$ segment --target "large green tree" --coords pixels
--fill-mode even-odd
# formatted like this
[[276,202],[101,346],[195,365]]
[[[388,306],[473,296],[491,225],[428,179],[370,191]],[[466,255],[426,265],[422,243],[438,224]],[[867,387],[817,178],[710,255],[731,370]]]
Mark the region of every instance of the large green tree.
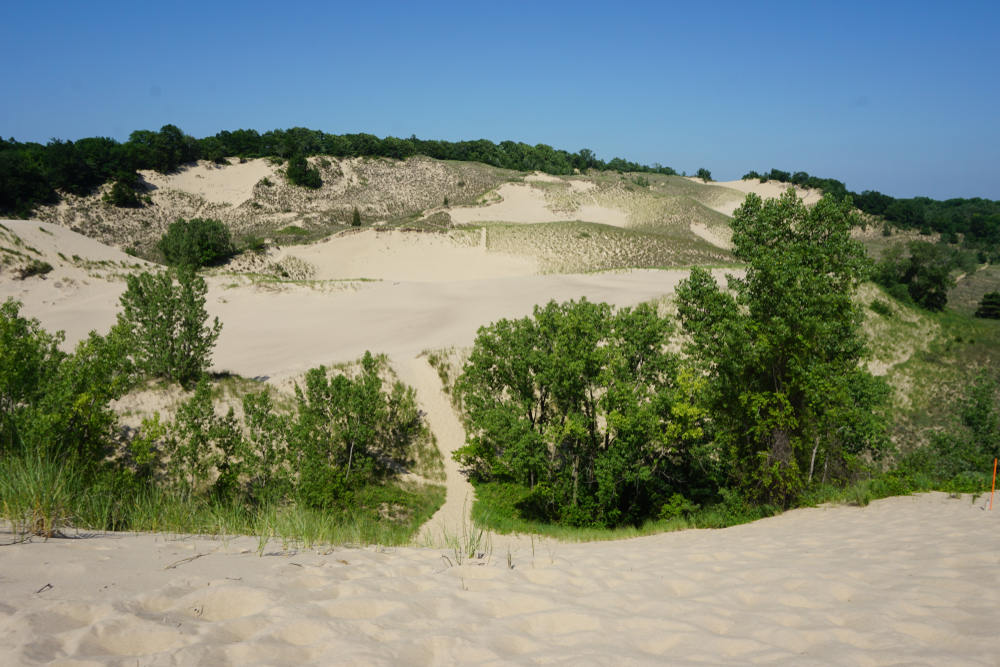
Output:
[[677,356],[664,350],[673,325],[647,304],[614,312],[608,304],[582,301],[536,307],[533,317],[512,321],[503,319],[481,330],[455,389],[466,411],[467,444],[454,455],[478,479],[516,484],[532,492],[522,508],[539,518],[577,525],[613,525],[638,522],[656,514],[672,493],[697,494],[705,472],[700,466],[712,457],[697,455],[705,440],[705,414],[692,403],[700,383],[694,376],[679,373]]
[[863,368],[866,350],[860,330],[861,314],[851,297],[869,272],[863,245],[850,238],[850,229],[859,223],[849,198],[841,203],[827,196],[810,209],[790,190],[778,199],[763,201],[752,193],[735,213],[732,225],[735,256],[747,263],[745,278],[729,277],[729,291],[722,290],[707,270],[697,269],[677,288],[679,313],[688,340],[688,353],[700,362],[710,382],[709,406],[721,446],[725,447],[731,480],[752,500],[785,505],[809,482],[845,476],[858,457],[880,455],[886,446],[880,410],[887,394],[886,385]]

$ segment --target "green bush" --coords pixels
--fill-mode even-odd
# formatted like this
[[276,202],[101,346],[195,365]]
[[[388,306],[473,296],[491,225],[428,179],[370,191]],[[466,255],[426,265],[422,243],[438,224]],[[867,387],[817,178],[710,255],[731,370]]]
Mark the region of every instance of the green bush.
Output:
[[147,376],[168,378],[186,385],[198,379],[210,365],[211,353],[222,327],[216,317],[212,326],[207,325],[208,315],[204,308],[207,286],[204,280],[190,269],[181,269],[175,273],[167,272],[152,274],[147,272],[126,277],[127,289],[120,299],[123,308],[113,331],[124,340],[137,367]]
[[886,302],[879,300],[874,300],[869,306],[872,311],[884,317],[890,317],[894,314],[892,308]]
[[181,219],[171,224],[157,245],[170,266],[186,267],[195,269],[214,264],[232,256],[235,252],[229,229],[219,220],[196,218],[187,221]]
[[320,175],[319,170],[315,168],[309,168],[306,158],[302,154],[294,156],[290,159],[286,171],[286,176],[291,184],[312,189],[319,189],[322,185],[322,181]]
[[701,178],[705,182],[709,182],[713,180],[711,173],[709,170],[700,167],[696,173],[696,177]]
[[110,191],[103,196],[102,200],[117,207],[130,208],[137,208],[141,206],[142,202],[138,196],[135,189],[138,179],[138,175],[134,173],[119,173]]
[[352,226],[361,226],[361,218],[359,209],[356,207],[354,207],[352,218]]
[[16,271],[19,279],[23,280],[30,277],[49,274],[53,269],[52,265],[47,262],[35,259],[33,259]]
[[975,314],[975,317],[989,319],[1000,319],[1000,292],[995,291],[984,295]]

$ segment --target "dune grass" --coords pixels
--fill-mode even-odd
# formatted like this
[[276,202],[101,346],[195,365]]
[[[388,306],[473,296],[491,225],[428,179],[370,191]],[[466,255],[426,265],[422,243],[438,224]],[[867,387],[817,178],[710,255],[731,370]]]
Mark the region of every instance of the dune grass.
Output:
[[402,483],[364,490],[362,505],[349,510],[329,511],[308,508],[292,502],[252,502],[243,498],[222,499],[204,495],[187,496],[158,484],[137,482],[126,475],[83,470],[63,460],[36,455],[0,457],[0,519],[9,525],[15,542],[39,537],[48,538],[72,532],[118,531],[201,536],[224,540],[236,536],[253,536],[280,546],[284,550],[340,545],[372,545],[393,546],[410,544],[417,530],[444,503],[445,489],[440,485]]

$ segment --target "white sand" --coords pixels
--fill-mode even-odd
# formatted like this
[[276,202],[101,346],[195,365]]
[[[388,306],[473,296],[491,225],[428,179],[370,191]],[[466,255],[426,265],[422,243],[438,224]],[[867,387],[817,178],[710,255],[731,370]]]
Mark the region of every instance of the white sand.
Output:
[[[213,356],[215,369],[232,371],[248,377],[289,378],[318,365],[357,359],[367,350],[387,353],[393,360],[411,360],[425,349],[472,345],[477,329],[499,319],[529,316],[535,304],[586,297],[592,301],[605,301],[624,307],[670,293],[688,271],[639,270],[612,274],[560,275],[531,275],[533,268],[527,261],[488,254],[481,248],[462,248],[441,235],[366,232],[311,246],[286,247],[279,256],[292,255],[316,263],[320,277],[366,278],[377,281],[334,284],[329,288],[290,287],[278,292],[251,286],[230,288],[231,278],[210,276],[206,308],[211,316],[218,316],[224,327]],[[46,329],[66,331],[68,349],[92,330],[105,334],[114,323],[124,282],[92,277],[103,272],[82,270],[59,261],[53,248],[59,246],[67,257],[99,258],[128,263],[137,260],[65,229],[34,221],[1,221],[59,266],[46,277],[16,281],[0,273],[0,301],[12,296],[23,301],[22,316],[37,317]],[[39,225],[52,230],[52,236],[37,231]]]
[[275,167],[266,160],[261,159],[249,160],[241,164],[238,158],[230,158],[231,165],[217,165],[208,161],[202,161],[181,165],[176,172],[166,175],[153,171],[140,171],[143,181],[153,189],[168,189],[179,190],[200,196],[212,203],[226,203],[237,206],[250,199],[252,195],[253,187],[263,178],[277,179]]
[[[882,500],[864,509],[848,507],[796,511],[749,525],[714,531],[690,531],[617,542],[518,550],[512,554],[513,570],[506,568],[506,550],[492,553],[488,565],[448,567],[442,549],[340,550],[331,553],[285,552],[275,543],[255,557],[256,542],[119,535],[56,539],[0,549],[0,645],[5,665],[451,665],[550,664],[573,665],[913,665],[946,666],[997,665],[1000,586],[997,575],[1000,510],[982,511],[982,504],[932,495]],[[210,555],[164,569],[196,554]]]
[[316,278],[326,280],[353,279],[360,278],[425,282],[460,281],[474,279],[486,279],[533,275],[538,272],[534,262],[523,258],[508,257],[486,251],[484,246],[471,247],[458,245],[445,234],[367,230],[359,233],[325,240],[311,246],[289,246],[272,255],[273,262],[288,256],[294,256],[313,264],[317,269]]
[[[736,181],[712,183],[712,184],[736,190],[744,194],[755,193],[763,199],[773,199],[778,198],[790,187],[794,188],[796,194],[807,206],[819,201],[822,196],[822,191],[814,189],[805,189],[789,184],[783,184],[776,181],[770,181],[762,183],[755,179],[745,181],[741,180]],[[732,217],[734,211],[742,205],[744,198],[726,202],[710,208]],[[701,179],[692,179],[696,182],[701,183]]]
[[[628,226],[628,216],[626,212],[608,207],[593,205],[585,205],[572,210],[564,210],[554,209],[546,199],[543,191],[527,184],[507,183],[498,188],[497,193],[502,197],[501,201],[484,206],[468,207],[455,207],[448,211],[453,221],[458,224],[468,224],[486,222],[505,222],[529,224],[547,223],[574,220],[624,227]],[[536,176],[534,181],[563,181],[554,177],[543,178]],[[588,189],[581,185],[580,189]]]

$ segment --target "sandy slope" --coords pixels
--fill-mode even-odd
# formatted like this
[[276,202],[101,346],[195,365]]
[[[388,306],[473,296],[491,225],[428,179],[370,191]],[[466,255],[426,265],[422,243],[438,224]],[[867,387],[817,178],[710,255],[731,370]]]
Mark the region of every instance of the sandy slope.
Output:
[[[628,216],[626,212],[605,206],[591,205],[580,206],[571,210],[554,209],[542,191],[525,184],[509,183],[501,186],[497,191],[502,200],[486,206],[470,207],[457,207],[449,211],[452,220],[459,224],[466,224],[493,221],[532,224],[576,220],[620,227],[628,226]],[[564,182],[553,177],[546,179],[536,176],[535,181],[556,182]],[[589,189],[581,185],[574,190],[585,191]]]
[[232,165],[221,166],[205,161],[181,165],[176,172],[164,175],[154,171],[140,171],[143,180],[152,191],[163,189],[179,190],[199,196],[212,203],[238,206],[253,197],[253,189],[257,182],[266,177],[277,180],[276,168],[265,159],[250,160],[240,164],[239,158],[231,158]]
[[452,459],[452,454],[465,444],[465,431],[450,403],[442,392],[442,384],[435,370],[422,357],[393,363],[393,368],[400,380],[416,389],[420,409],[424,412],[427,422],[437,439],[438,447],[444,457],[447,495],[445,503],[421,529],[416,539],[417,544],[444,547],[461,535],[463,526],[467,521],[475,496],[474,488],[461,473],[459,464]]
[[[716,185],[732,189],[746,194],[755,193],[763,199],[778,198],[790,187],[794,188],[797,195],[805,204],[810,205],[820,201],[823,192],[815,189],[805,189],[789,184],[784,184],[774,181],[763,183],[752,179],[744,181],[740,180],[736,181],[713,183]],[[715,210],[730,216],[743,203],[743,199],[738,199],[709,207]]]
[[[749,525],[715,531],[689,531],[618,542],[558,546],[554,552],[521,550],[512,555],[513,570],[506,568],[506,553],[493,553],[488,565],[448,567],[442,549],[352,550],[294,553],[271,544],[258,559],[254,540],[216,542],[155,536],[88,536],[0,548],[0,648],[6,665],[483,665],[520,664],[601,665],[901,665],[966,666],[998,664],[1000,608],[997,541],[1000,513],[940,494],[883,500],[868,507],[800,510]],[[199,553],[207,556],[164,569]]]
[[537,273],[536,263],[524,258],[509,257],[487,252],[484,246],[460,246],[444,234],[366,230],[359,233],[330,239],[308,246],[293,246],[284,248],[271,256],[272,261],[278,261],[290,255],[304,260],[317,267],[316,278],[326,280],[366,278],[385,280],[404,280],[422,282],[456,281],[530,275]]

